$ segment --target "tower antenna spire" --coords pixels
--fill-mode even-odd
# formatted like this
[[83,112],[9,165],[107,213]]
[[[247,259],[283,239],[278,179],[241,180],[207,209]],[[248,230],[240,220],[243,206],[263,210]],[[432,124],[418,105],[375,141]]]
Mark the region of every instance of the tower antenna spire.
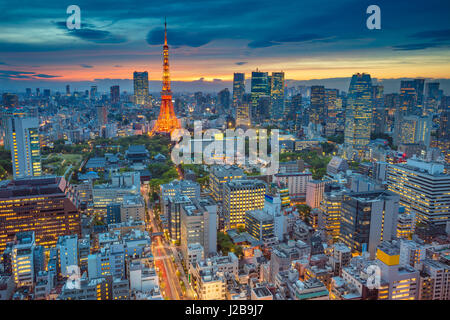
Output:
[[149,134],[152,135],[156,133],[171,133],[176,129],[181,128],[181,124],[177,118],[175,114],[173,105],[172,100],[172,95],[170,83],[169,60],[169,48],[167,44],[167,28],[166,17],[164,21],[165,42],[163,48],[163,83],[161,95],[161,101],[160,112],[155,124],[153,128]]
[[167,45],[167,29],[166,16],[165,18],[164,24],[165,28],[165,40],[164,44]]

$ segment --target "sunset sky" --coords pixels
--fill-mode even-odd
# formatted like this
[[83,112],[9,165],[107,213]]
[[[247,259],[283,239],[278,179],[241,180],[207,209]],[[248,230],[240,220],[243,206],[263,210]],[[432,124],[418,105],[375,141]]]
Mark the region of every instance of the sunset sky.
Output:
[[[131,79],[133,71],[148,71],[150,80],[160,80],[162,75],[161,60],[164,16],[167,16],[172,79],[183,81],[191,81],[203,78],[208,81],[216,79],[231,80],[233,72],[250,72],[258,68],[264,71],[285,71],[287,79],[299,80],[348,77],[357,72],[367,72],[377,78],[421,77],[436,78],[450,78],[450,2],[439,0],[416,1],[390,0],[300,0],[296,1],[274,0],[189,0],[132,0],[116,2],[111,0],[92,1],[78,0],[14,1],[0,0],[0,89],[12,83],[26,83],[30,81],[69,83],[75,81],[93,81],[97,79]],[[69,31],[66,27],[66,7],[76,3],[81,9],[82,29]],[[366,7],[376,3],[381,9],[381,30],[367,30],[366,25]]]

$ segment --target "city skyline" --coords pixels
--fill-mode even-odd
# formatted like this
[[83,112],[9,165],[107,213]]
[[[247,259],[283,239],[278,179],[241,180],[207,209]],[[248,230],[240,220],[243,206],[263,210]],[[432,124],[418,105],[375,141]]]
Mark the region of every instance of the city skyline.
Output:
[[[125,5],[115,4],[107,6],[101,2],[89,3],[81,0],[77,5],[81,8],[81,30],[67,30],[65,7],[51,1],[46,6],[20,5],[12,9],[4,3],[4,15],[0,24],[5,31],[0,37],[0,86],[7,88],[39,81],[50,86],[70,82],[132,79],[133,71],[149,71],[149,81],[159,81],[161,77],[160,65],[161,61],[160,47],[163,43],[163,15],[167,15],[172,46],[172,55],[177,67],[173,72],[173,81],[189,81],[219,82],[232,81],[234,71],[249,73],[257,68],[263,71],[284,71],[287,79],[302,80],[349,77],[356,72],[366,72],[379,79],[414,77],[447,78],[450,70],[448,62],[450,32],[447,16],[449,5],[434,0],[425,4],[418,1],[393,3],[378,0],[381,11],[381,30],[369,30],[366,26],[366,9],[370,2],[347,0],[338,4],[328,1],[310,1],[274,3],[268,1],[259,6],[251,0],[238,3],[231,1],[210,3],[196,2],[188,6],[178,1],[165,2],[156,10],[147,2],[133,1]],[[269,19],[273,23],[261,24],[262,19]],[[396,16],[399,9],[404,14]],[[233,10],[237,6],[242,10]]]
[[[450,300],[450,54],[449,3],[381,0],[374,4],[364,0],[300,0],[296,1],[238,0],[149,1],[131,0],[125,4],[102,0],[67,5],[51,0],[37,5],[32,0],[12,6],[0,2],[0,150],[0,300],[64,300],[181,301],[168,311],[183,316],[268,316],[265,301],[353,300]],[[222,303],[214,308],[215,300],[228,301],[229,309]]]

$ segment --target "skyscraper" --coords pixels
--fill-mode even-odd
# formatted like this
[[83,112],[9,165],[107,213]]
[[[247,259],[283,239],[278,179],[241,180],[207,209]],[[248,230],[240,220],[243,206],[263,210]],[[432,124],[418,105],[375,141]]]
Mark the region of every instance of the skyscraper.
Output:
[[255,112],[258,108],[259,98],[262,96],[270,96],[270,92],[269,77],[267,72],[261,72],[257,69],[256,71],[252,72],[251,85],[251,107],[250,114],[252,118],[257,115]]
[[370,133],[372,114],[372,103],[371,105],[372,89],[371,78],[369,74],[362,74],[358,73],[352,76],[347,99],[346,120],[344,135],[344,142],[347,149],[347,158],[351,158],[355,155],[362,157],[365,150],[370,141]]
[[234,73],[233,80],[233,95],[232,100],[233,98],[233,107],[236,111],[241,102],[245,93],[245,74],[243,73]]
[[70,96],[70,85],[68,85],[70,84],[66,85],[66,96]]
[[287,115],[287,118],[295,121],[295,129],[297,130],[301,127],[302,123],[301,122],[303,114],[302,103],[302,96],[301,94],[297,94],[291,97],[290,105],[290,109]]
[[432,126],[432,117],[426,117],[411,115],[409,116],[404,116],[398,119],[399,122],[396,128],[394,136],[394,143],[397,147],[400,144],[418,144],[420,143],[429,148],[430,142],[430,138]]
[[386,114],[384,106],[384,87],[381,85],[373,85],[372,88],[372,125],[371,130],[372,132],[383,133],[385,130],[385,118]]
[[316,125],[325,123],[326,114],[325,107],[325,90],[324,86],[311,86],[310,105],[310,122]]
[[418,94],[416,90],[416,84],[414,80],[403,80],[405,81],[401,81],[400,94],[400,110],[404,113],[408,114],[412,114],[417,112],[417,108]]
[[237,105],[236,114],[236,127],[250,127],[251,123],[250,117],[251,103],[251,94],[244,94],[242,98],[242,101]]
[[140,105],[145,105],[148,103],[149,97],[149,92],[148,73],[147,71],[143,72],[139,72],[135,71],[133,74],[134,90],[134,100],[135,104]]
[[425,102],[426,113],[429,114],[437,112],[438,101],[440,97],[440,91],[439,86],[440,86],[439,82],[431,82],[426,84],[426,104]]
[[261,209],[264,207],[264,202],[266,190],[266,185],[263,181],[257,180],[244,180],[236,179],[226,183],[223,187],[223,212],[226,222],[228,228],[232,228],[245,227],[245,213],[250,210]]
[[119,85],[115,85],[110,87],[110,97],[111,103],[112,105],[117,104],[120,102],[120,89]]
[[218,93],[218,101],[219,105],[221,108],[221,112],[228,113],[228,112],[230,108],[230,93],[227,87]]
[[7,120],[9,141],[10,145],[13,169],[13,175],[14,179],[23,177],[36,176],[41,176],[41,165],[40,144],[38,132],[39,125],[37,118],[29,118],[9,117]]
[[97,113],[97,120],[98,124],[100,127],[106,125],[108,122],[108,111],[106,106],[98,106],[96,107]]
[[389,165],[387,177],[388,189],[400,196],[400,205],[405,207],[406,214],[412,214],[418,222],[421,222],[429,226],[440,226],[445,227],[450,218],[450,212],[447,205],[450,201],[450,195],[448,191],[450,188],[450,175],[444,173],[444,165],[440,164],[421,161],[412,159],[408,159],[407,164],[401,164]]
[[337,89],[325,89],[325,102],[326,116],[326,120],[325,135],[328,136],[334,135],[336,131],[337,125],[337,99],[339,94],[339,90]]
[[91,86],[90,93],[90,100],[95,100],[97,96],[97,86],[95,85],[93,86]]
[[283,117],[285,105],[284,96],[285,98],[285,77],[284,72],[273,72],[271,77],[270,86],[271,84],[270,91],[270,96],[271,108],[270,112],[271,118],[277,120],[281,120]]
[[361,253],[365,251],[369,251],[371,258],[375,257],[377,247],[382,241],[387,241],[391,240],[396,236],[397,228],[397,221],[399,197],[395,194],[388,191],[382,190],[380,191],[358,192],[349,193],[344,195],[341,210],[340,240],[346,244],[354,252]]

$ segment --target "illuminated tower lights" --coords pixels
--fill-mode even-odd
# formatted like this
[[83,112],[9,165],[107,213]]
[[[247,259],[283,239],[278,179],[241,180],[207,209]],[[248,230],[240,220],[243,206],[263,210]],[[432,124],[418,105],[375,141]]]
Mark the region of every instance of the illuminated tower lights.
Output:
[[175,114],[173,105],[172,100],[172,94],[170,84],[169,61],[169,55],[167,41],[167,25],[165,21],[165,37],[163,49],[163,86],[161,94],[161,103],[160,112],[157,120],[150,134],[151,135],[158,133],[170,133],[176,129],[180,129],[181,127],[180,123]]

